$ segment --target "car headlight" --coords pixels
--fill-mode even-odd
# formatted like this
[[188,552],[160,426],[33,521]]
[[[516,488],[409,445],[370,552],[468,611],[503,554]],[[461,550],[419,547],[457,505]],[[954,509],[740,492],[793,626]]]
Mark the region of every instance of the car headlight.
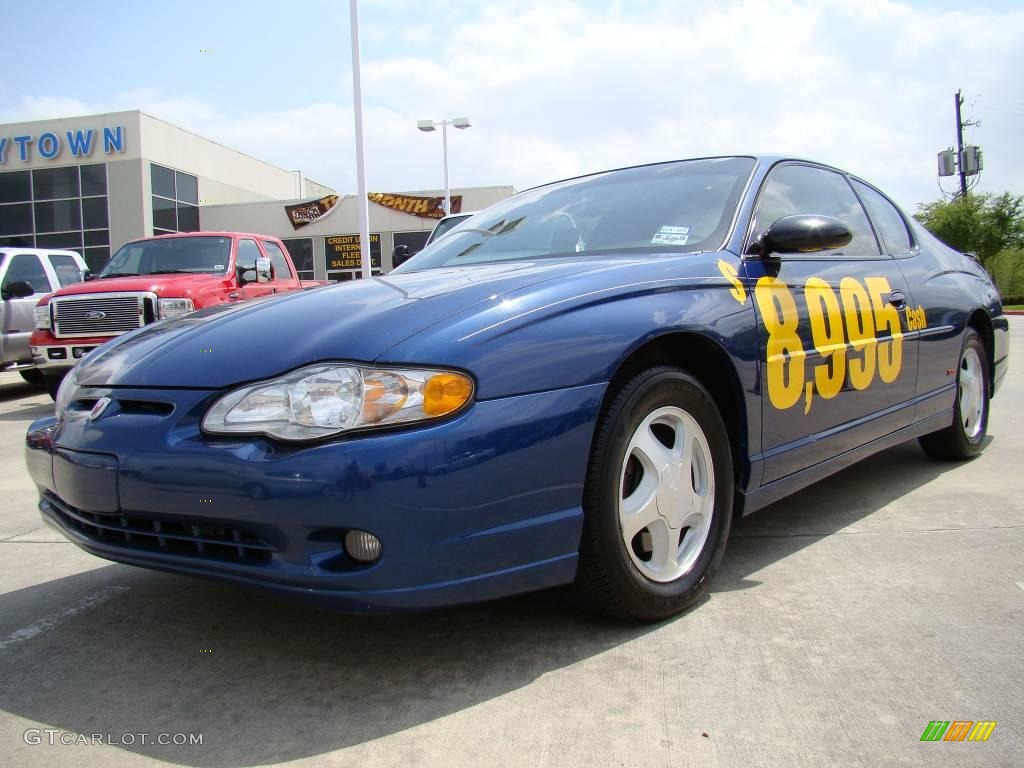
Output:
[[177,317],[188,314],[194,311],[194,305],[191,299],[181,298],[160,298],[158,301],[157,311],[158,319],[162,320]]
[[51,320],[50,305],[48,304],[34,307],[34,316],[35,328],[40,329],[47,330],[51,328]]
[[68,405],[75,394],[77,387],[77,371],[73,367],[64,377],[58,389],[55,399],[55,416],[59,419],[61,419]]
[[433,369],[379,369],[340,364],[313,364],[277,378],[240,387],[219,398],[203,418],[202,429],[209,434],[260,434],[288,441],[305,441],[337,435],[352,430],[428,421],[456,413],[471,400],[474,390],[473,381],[465,374]]

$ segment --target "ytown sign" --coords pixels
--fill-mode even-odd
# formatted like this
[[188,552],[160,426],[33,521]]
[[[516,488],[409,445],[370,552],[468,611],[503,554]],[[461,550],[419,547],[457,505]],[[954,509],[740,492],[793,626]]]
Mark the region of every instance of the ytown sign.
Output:
[[53,131],[44,131],[37,136],[25,135],[10,137],[0,137],[0,165],[7,165],[9,161],[18,160],[25,162],[32,161],[34,154],[45,160],[52,160],[59,157],[66,147],[75,158],[88,157],[102,144],[102,150],[104,154],[121,153],[125,152],[125,131],[123,126],[114,126],[95,130],[91,129],[59,132]]

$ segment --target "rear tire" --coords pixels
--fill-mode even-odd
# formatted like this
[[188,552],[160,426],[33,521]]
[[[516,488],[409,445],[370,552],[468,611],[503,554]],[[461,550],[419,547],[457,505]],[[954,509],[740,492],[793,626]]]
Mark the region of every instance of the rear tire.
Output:
[[32,369],[22,370],[18,372],[26,383],[36,386],[43,385],[44,383],[44,375],[39,369],[33,368]]
[[583,498],[584,521],[574,593],[584,604],[614,618],[646,622],[662,620],[689,607],[704,594],[721,561],[731,525],[734,481],[728,433],[715,403],[702,384],[686,372],[670,367],[653,367],[634,376],[614,396],[597,425]]
[[46,390],[52,399],[56,401],[59,388],[64,378],[67,374],[67,370],[58,374],[44,374]]
[[957,391],[953,422],[943,429],[919,438],[920,445],[927,455],[938,460],[957,461],[974,458],[981,452],[987,429],[990,387],[987,354],[980,336],[973,328],[967,328],[960,356],[957,377]]

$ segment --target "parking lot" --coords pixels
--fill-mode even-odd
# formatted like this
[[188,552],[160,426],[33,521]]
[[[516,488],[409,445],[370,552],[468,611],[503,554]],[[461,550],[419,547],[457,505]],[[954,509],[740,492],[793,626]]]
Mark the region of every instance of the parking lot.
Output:
[[[709,598],[677,619],[647,627],[619,625],[579,613],[557,593],[530,595],[486,605],[416,615],[366,618],[313,611],[240,589],[108,563],[85,554],[40,523],[20,449],[28,422],[53,412],[48,396],[9,374],[0,375],[0,760],[3,766],[129,766],[161,763],[214,768],[260,764],[450,766],[472,765],[739,766],[1019,765],[1024,748],[1024,506],[1021,496],[1024,318],[1012,318],[1011,370],[992,410],[987,450],[967,464],[932,463],[913,443],[893,448],[738,523]],[[920,742],[930,720],[993,720],[998,724],[987,742]],[[202,734],[202,745],[156,744],[159,734]],[[78,734],[103,734],[104,744],[69,743]]]

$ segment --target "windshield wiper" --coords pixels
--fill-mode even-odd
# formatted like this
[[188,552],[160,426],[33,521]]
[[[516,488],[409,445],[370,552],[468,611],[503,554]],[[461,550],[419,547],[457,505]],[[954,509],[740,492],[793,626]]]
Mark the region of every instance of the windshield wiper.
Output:
[[154,270],[147,274],[155,275],[158,274],[199,274],[199,272],[195,272],[190,270],[174,269],[167,269],[163,270]]
[[127,272],[117,272],[113,273],[102,274],[98,275],[96,279],[101,279],[121,277],[128,276],[143,276],[139,273]]

